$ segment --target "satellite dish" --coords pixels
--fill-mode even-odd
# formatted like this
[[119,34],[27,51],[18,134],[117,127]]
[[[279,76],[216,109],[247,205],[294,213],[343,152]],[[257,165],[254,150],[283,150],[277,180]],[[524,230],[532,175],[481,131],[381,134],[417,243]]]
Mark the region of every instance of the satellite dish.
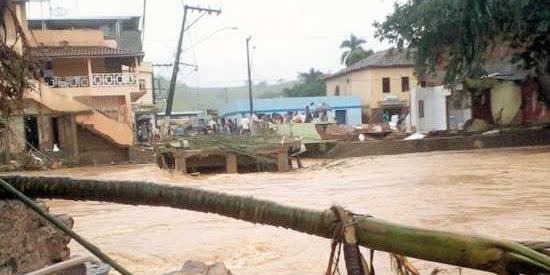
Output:
[[68,14],[68,10],[62,7],[59,6],[51,8],[50,13],[51,16],[56,17],[63,17],[67,15]]

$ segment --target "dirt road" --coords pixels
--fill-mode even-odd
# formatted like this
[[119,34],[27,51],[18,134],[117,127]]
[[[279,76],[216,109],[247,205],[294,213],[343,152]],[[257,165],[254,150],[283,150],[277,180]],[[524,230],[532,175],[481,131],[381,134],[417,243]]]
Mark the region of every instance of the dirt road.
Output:
[[[153,165],[137,166],[121,166],[69,169],[46,172],[52,175],[68,175],[109,179],[129,179],[158,181],[262,198],[297,206],[319,209],[325,209],[336,203],[359,213],[367,213],[386,220],[429,228],[455,231],[518,240],[550,240],[550,147],[434,153],[356,158],[332,161],[309,161],[307,169],[285,174],[266,173],[239,175],[215,175],[192,178],[161,171]],[[329,240],[266,226],[254,225],[214,215],[164,208],[138,207],[90,202],[50,201],[53,212],[72,214],[76,222],[75,230],[96,244],[137,274],[158,274],[177,269],[188,259],[207,261],[222,261],[237,274],[323,274],[329,256]],[[386,254],[377,252],[375,266],[380,274],[388,274],[391,268]],[[424,274],[436,267],[447,268],[449,274],[458,274],[457,269],[419,261],[414,261]],[[71,243],[73,253],[86,253],[78,244]],[[470,270],[464,270],[462,274],[478,274]]]

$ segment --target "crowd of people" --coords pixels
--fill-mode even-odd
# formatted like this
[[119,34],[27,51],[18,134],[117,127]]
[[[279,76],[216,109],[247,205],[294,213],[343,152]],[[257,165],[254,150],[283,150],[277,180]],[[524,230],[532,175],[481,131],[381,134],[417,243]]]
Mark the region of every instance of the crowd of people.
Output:
[[334,120],[330,113],[330,110],[326,110],[322,112],[315,113],[306,108],[304,112],[296,111],[291,111],[283,113],[253,113],[252,116],[244,113],[228,117],[223,117],[216,120],[211,118],[208,122],[208,127],[210,132],[232,134],[238,134],[245,135],[269,127],[270,124],[308,123],[328,123]]

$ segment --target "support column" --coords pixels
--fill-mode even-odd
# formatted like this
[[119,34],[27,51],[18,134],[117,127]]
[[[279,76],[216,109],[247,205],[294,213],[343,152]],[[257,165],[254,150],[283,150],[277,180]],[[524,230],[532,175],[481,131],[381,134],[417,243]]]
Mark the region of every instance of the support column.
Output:
[[234,153],[228,153],[230,152],[226,153],[226,173],[233,174],[239,173],[238,172],[238,168],[237,155]]
[[92,69],[92,65],[91,58],[87,58],[87,66],[89,86],[92,86],[92,75],[93,77]]
[[75,114],[71,114],[69,120],[70,134],[72,155],[74,159],[74,161],[78,163],[79,161],[79,152],[78,139],[78,135],[76,121],[76,116]]
[[135,66],[134,70],[136,74],[136,81],[139,89],[140,70],[140,66],[139,57],[135,57],[134,64],[135,62]]
[[277,153],[277,160],[278,172],[286,172],[290,171],[289,160],[288,152],[286,151],[282,151]]
[[175,170],[180,172],[184,174],[187,174],[188,172],[186,162],[186,156],[183,154],[175,154],[174,157],[175,166]]

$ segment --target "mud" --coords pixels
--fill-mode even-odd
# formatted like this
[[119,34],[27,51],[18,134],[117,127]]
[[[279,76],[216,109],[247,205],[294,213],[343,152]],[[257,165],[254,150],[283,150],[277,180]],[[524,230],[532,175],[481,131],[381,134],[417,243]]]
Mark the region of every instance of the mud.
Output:
[[[550,240],[550,147],[527,148],[429,153],[353,158],[328,161],[308,161],[307,169],[284,174],[268,173],[237,175],[221,174],[192,178],[163,171],[152,165],[81,168],[46,172],[52,175],[67,175],[113,179],[153,180],[267,199],[286,204],[323,210],[336,203],[359,213],[367,213],[390,221],[423,227],[518,240]],[[107,252],[136,274],[159,274],[180,268],[182,263],[189,259],[207,262],[223,262],[235,274],[323,274],[329,255],[329,240],[272,227],[255,225],[219,216],[164,208],[138,207],[92,202],[55,201],[49,202],[52,211],[70,214],[75,219],[75,230]],[[460,274],[456,268],[415,260],[414,264],[425,274],[436,268],[447,269],[447,274]],[[375,266],[379,274],[389,274],[390,268],[387,254],[376,252]],[[83,254],[83,249],[71,241],[72,252]],[[480,272],[464,269],[461,274],[480,274]]]

